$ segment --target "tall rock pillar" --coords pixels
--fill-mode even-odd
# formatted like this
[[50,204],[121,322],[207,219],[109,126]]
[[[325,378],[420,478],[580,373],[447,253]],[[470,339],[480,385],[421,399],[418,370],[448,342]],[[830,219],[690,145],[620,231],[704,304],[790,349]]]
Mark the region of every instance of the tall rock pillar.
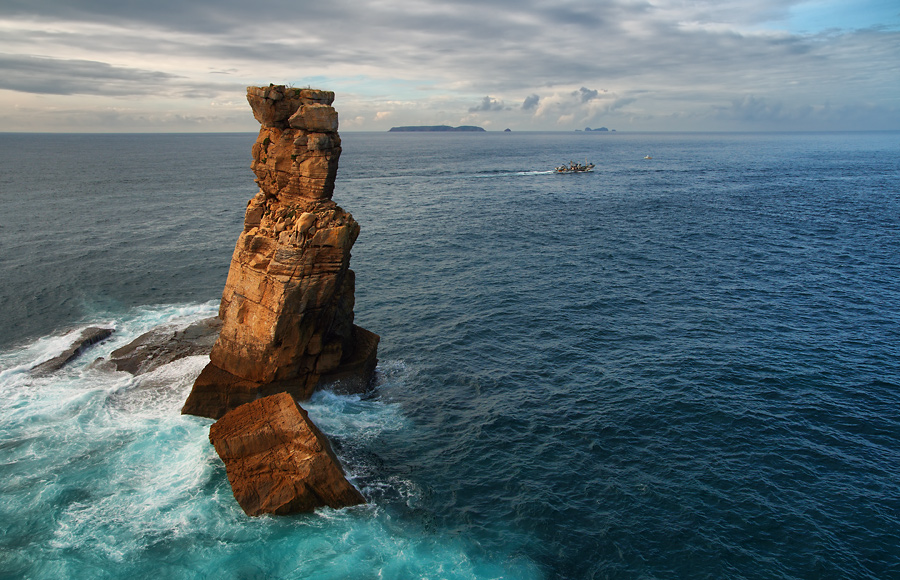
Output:
[[287,392],[300,400],[307,399],[319,383],[336,380],[358,388],[367,384],[375,368],[378,336],[353,324],[355,277],[349,268],[350,250],[360,231],[358,223],[331,199],[341,150],[337,114],[332,105],[334,92],[273,86],[247,88],[247,96],[255,117],[262,126],[252,150],[252,166],[260,190],[247,204],[243,230],[235,247],[219,313],[224,325],[210,355],[210,362],[197,379],[182,412],[216,419],[240,405],[277,392]]

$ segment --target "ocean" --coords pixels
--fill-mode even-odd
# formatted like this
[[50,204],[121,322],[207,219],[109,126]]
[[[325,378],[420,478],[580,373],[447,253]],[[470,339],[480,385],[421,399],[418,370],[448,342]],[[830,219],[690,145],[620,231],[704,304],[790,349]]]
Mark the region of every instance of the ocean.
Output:
[[[545,133],[412,134],[347,132],[334,197],[362,225],[350,266],[357,272],[356,323],[381,335],[376,387],[366,396],[343,396],[324,390],[302,405],[331,440],[350,477],[369,502],[365,506],[284,517],[246,518],[231,494],[223,466],[206,438],[211,421],[178,413],[206,358],[190,357],[138,377],[90,365],[145,331],[166,324],[179,328],[216,312],[247,199],[257,192],[249,166],[254,134],[110,135],[0,134],[0,578],[335,579],[717,579],[900,578],[900,133],[711,134]],[[60,353],[81,328],[110,325],[116,333],[55,374],[34,377],[27,369]],[[594,173],[558,176],[549,170],[569,161],[597,163]]]

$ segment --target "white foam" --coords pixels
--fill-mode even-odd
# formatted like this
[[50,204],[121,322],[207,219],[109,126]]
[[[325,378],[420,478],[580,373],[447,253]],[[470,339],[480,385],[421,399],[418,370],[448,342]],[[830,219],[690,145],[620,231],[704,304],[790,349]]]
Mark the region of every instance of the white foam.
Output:
[[109,327],[115,329],[111,337],[92,347],[71,363],[65,366],[61,372],[66,373],[73,367],[84,367],[100,356],[106,356],[114,350],[130,342],[140,335],[154,328],[165,325],[171,327],[173,331],[182,330],[194,322],[216,315],[218,306],[217,302],[211,301],[204,303],[182,304],[139,307],[131,310],[116,318],[100,315],[97,319],[60,334],[43,337],[24,345],[0,353],[0,390],[11,383],[29,382],[27,377],[21,377],[35,366],[60,354],[70,347],[84,329],[93,326]]
[[[205,426],[183,417],[160,421],[132,421],[129,429],[119,423],[116,434],[106,432],[109,460],[115,464],[102,471],[102,481],[97,481],[86,500],[69,503],[59,517],[52,544],[57,549],[67,549],[90,545],[117,562],[160,538],[188,537],[196,533],[196,526],[211,524],[215,516],[214,497],[202,497],[200,491],[211,479],[219,477],[218,459],[206,438]],[[109,445],[116,435],[131,440],[120,449]]]
[[[190,391],[194,381],[209,361],[209,356],[199,355],[179,359],[136,377],[132,377],[126,373],[114,373],[130,377],[126,382],[120,383],[116,389],[110,393],[108,402],[109,406],[117,411],[131,416],[147,418],[179,412]],[[115,371],[96,371],[107,374]]]
[[387,403],[377,398],[364,398],[359,395],[341,395],[325,390],[321,390],[314,393],[310,400],[300,403],[308,411],[311,419],[324,433],[361,443],[375,439],[386,431],[397,431],[406,428],[408,421],[402,414],[400,406],[395,403]]
[[85,326],[71,330],[60,335],[55,335],[41,338],[33,342],[16,349],[0,354],[0,386],[11,380],[16,380],[17,376],[29,371],[35,366],[59,355],[69,348],[87,326]]
[[165,326],[174,331],[182,330],[193,323],[216,315],[218,311],[218,301],[212,301],[204,303],[165,305],[139,307],[132,310],[110,324],[117,329],[112,336],[101,345],[103,348],[94,349],[92,360],[98,356],[106,356],[114,350],[129,343],[139,336],[155,328]]
[[[111,561],[123,562],[155,541],[195,534],[198,525],[215,526],[216,503],[233,503],[233,498],[202,493],[211,480],[228,488],[227,480],[221,476],[221,464],[207,438],[208,420],[180,415],[180,409],[193,381],[209,358],[202,356],[184,358],[139,376],[89,366],[93,360],[159,324],[186,325],[215,313],[209,304],[138,309],[113,322],[119,330],[117,340],[104,343],[53,374],[39,377],[11,369],[0,376],[0,428],[6,440],[23,442],[5,453],[4,460],[12,466],[5,490],[19,494],[9,499],[23,505],[52,505],[66,502],[56,518],[50,550],[79,549],[89,545]],[[68,347],[80,329],[63,335],[41,339],[5,355],[7,360],[29,361],[16,366],[30,369],[30,362]],[[75,485],[78,490],[74,500],[67,500]]]
[[[183,358],[139,377],[82,364],[69,366],[47,377],[32,377],[27,373],[7,374],[0,386],[0,431],[4,441],[17,443],[2,450],[6,476],[0,488],[8,505],[20,506],[28,520],[45,522],[51,528],[41,533],[49,539],[33,551],[34,562],[53,562],[58,577],[83,575],[85,558],[102,563],[109,570],[129,570],[140,576],[166,573],[152,555],[156,550],[175,551],[179,565],[205,576],[236,568],[271,577],[320,577],[326,569],[330,577],[350,577],[362,570],[384,577],[488,578],[537,576],[526,566],[509,566],[503,561],[472,560],[466,539],[423,530],[417,520],[395,519],[392,504],[422,510],[424,492],[414,480],[379,473],[377,466],[362,465],[357,482],[351,464],[350,476],[371,503],[344,510],[321,509],[304,518],[246,517],[235,502],[222,465],[208,439],[208,419],[180,415],[180,409],[192,383],[209,358],[201,356]],[[342,439],[344,452],[352,456],[378,444],[379,436],[411,428],[399,404],[378,396],[340,395],[321,390],[303,405],[326,434]],[[165,324],[177,319],[174,312],[161,309],[116,322],[134,336],[154,322]],[[379,367],[379,387],[401,388],[413,375],[402,362],[385,361]],[[199,308],[179,319],[186,324],[211,313]],[[36,341],[25,360],[50,342]]]

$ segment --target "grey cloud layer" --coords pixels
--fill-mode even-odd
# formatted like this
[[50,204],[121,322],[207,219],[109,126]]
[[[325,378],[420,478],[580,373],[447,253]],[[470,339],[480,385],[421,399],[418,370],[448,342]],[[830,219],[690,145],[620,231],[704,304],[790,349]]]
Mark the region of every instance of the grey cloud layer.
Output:
[[[712,23],[741,18],[750,24],[785,8],[774,2],[755,2],[749,9],[746,2],[695,2],[691,11],[673,15],[641,1],[611,0],[600,2],[552,2],[496,0],[454,3],[419,1],[354,2],[339,0],[330,3],[269,0],[260,3],[165,0],[156,2],[13,0],[0,7],[0,15],[52,15],[89,22],[121,24],[135,35],[134,43],[146,42],[138,31],[146,25],[198,35],[195,45],[182,48],[217,59],[298,59],[330,59],[351,64],[377,66],[444,79],[466,79],[488,93],[532,87],[601,82],[605,79],[653,77],[690,83],[711,82],[738,82],[750,76],[766,77],[802,67],[817,67],[830,58],[817,41],[795,37],[765,37],[684,29],[675,17],[711,19]],[[69,41],[83,45],[95,42],[91,37],[73,38]],[[640,32],[622,25],[639,22]]]
[[4,89],[29,93],[57,95],[150,96],[193,98],[206,98],[224,91],[240,91],[244,85],[220,83],[212,86],[208,84],[196,85],[183,77],[164,72],[135,68],[112,66],[106,63],[86,60],[46,58],[42,57],[0,54],[0,89]]
[[78,94],[109,94],[118,95],[158,93],[160,85],[165,85],[175,77],[164,72],[115,67],[105,63],[85,60],[68,60],[26,56],[0,54],[0,70],[4,71],[0,79],[0,88],[32,93],[65,95]]
[[[475,115],[546,114],[558,96],[559,108],[591,114],[626,110],[651,98],[694,107],[703,102],[714,118],[736,120],[792,114],[812,116],[824,93],[834,102],[858,102],[892,111],[887,94],[897,90],[900,33],[893,30],[873,30],[805,36],[745,32],[754,26],[785,15],[797,1],[755,0],[700,0],[693,2],[626,0],[579,1],[497,0],[447,2],[431,0],[336,0],[329,2],[266,0],[255,3],[233,0],[164,0],[136,3],[107,0],[8,0],[0,6],[0,17],[41,22],[67,21],[111,27],[103,34],[35,27],[0,42],[0,52],[14,53],[0,58],[0,88],[54,94],[102,92],[109,94],[146,94],[152,91],[209,94],[205,78],[182,78],[166,70],[165,61],[187,55],[210,62],[208,68],[231,69],[234,62],[281,64],[286,71],[303,71],[315,66],[355,68],[390,79],[419,80],[470,99],[458,111]],[[159,55],[160,67],[136,67],[106,64],[117,48]],[[39,48],[49,41],[96,53],[95,60],[44,59]],[[240,78],[234,87],[270,79]],[[680,97],[691,91],[694,104]]]

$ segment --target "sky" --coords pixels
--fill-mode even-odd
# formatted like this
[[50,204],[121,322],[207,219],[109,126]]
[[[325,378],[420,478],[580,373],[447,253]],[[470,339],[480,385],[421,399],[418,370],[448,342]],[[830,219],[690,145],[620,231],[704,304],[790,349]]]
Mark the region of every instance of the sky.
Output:
[[255,131],[259,128],[245,99],[246,86],[276,84],[334,90],[341,131],[383,131],[398,125],[479,125],[488,130],[557,131],[605,127],[619,131],[791,131],[900,130],[900,0],[599,0],[328,0],[1,0],[0,5],[0,132],[182,132]]

